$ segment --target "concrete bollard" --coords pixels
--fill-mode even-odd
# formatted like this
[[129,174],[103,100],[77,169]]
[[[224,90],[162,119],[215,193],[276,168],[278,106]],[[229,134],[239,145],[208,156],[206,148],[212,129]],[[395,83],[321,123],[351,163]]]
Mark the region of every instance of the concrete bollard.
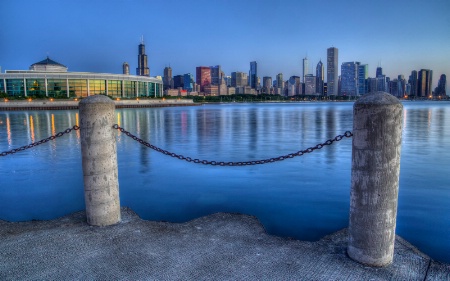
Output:
[[115,104],[112,100],[105,96],[101,95],[94,95],[82,100],[79,104],[82,163],[84,182],[84,189],[87,220],[88,224],[96,226],[105,226],[114,224],[120,222],[120,203],[119,198],[118,173],[116,143],[113,127],[114,121]]
[[347,251],[349,257],[356,261],[369,266],[385,266],[393,262],[397,208],[400,164],[403,110],[403,106],[396,97],[384,92],[379,92],[363,96],[354,104],[353,113],[352,168],[349,227],[349,237]]

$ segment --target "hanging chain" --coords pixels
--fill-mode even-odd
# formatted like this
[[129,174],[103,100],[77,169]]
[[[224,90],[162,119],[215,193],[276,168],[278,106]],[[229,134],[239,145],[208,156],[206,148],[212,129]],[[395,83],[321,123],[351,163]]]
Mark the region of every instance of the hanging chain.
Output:
[[73,130],[79,130],[79,126],[75,125],[71,128],[69,128],[64,131],[58,133],[49,137],[22,147],[8,151],[3,151],[5,152],[0,153],[0,156],[4,156],[28,149],[42,144],[55,139],[69,133]]
[[344,137],[349,138],[353,136],[353,135],[350,131],[346,131],[343,135],[338,135],[334,138],[318,144],[316,146],[285,155],[277,157],[260,160],[253,161],[235,162],[211,161],[205,160],[195,159],[174,153],[168,151],[155,146],[132,134],[121,127],[117,123],[112,127],[118,130],[139,143],[163,154],[182,160],[199,164],[218,166],[236,166],[257,165],[277,162],[303,155],[314,151],[320,149],[333,143],[342,140]]

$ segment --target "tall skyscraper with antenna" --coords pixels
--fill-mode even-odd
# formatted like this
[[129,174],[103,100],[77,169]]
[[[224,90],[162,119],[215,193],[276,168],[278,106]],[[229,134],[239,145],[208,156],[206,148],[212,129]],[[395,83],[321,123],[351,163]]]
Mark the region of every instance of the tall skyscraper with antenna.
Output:
[[148,66],[148,61],[147,56],[145,53],[145,48],[144,39],[142,35],[141,40],[141,44],[139,44],[138,51],[138,66],[136,69],[136,75],[141,76],[150,76],[150,70]]

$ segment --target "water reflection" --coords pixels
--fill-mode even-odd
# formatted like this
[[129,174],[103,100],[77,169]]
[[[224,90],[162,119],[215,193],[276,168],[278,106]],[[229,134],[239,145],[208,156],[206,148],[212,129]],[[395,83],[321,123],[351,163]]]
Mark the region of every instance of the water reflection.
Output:
[[[161,154],[143,146],[117,131],[120,188],[122,205],[132,207],[142,218],[156,220],[184,221],[214,212],[239,212],[257,216],[270,233],[313,240],[347,226],[349,202],[351,139],[346,139],[310,154],[274,164],[245,167],[215,167],[190,164]],[[219,161],[246,161],[270,158],[308,148],[352,129],[352,103],[303,103],[299,104],[242,104],[210,105],[182,108],[121,109],[116,111],[116,122],[127,130],[158,147],[194,158]],[[400,178],[398,233],[435,258],[450,261],[450,234],[449,161],[450,153],[446,147],[450,134],[449,126],[450,108],[441,103],[407,103],[404,112],[404,129]],[[1,179],[0,192],[0,219],[21,220],[54,218],[84,208],[79,141],[79,130],[53,142],[2,159]],[[79,124],[78,111],[31,111],[27,112],[0,112],[0,151],[16,148]]]
[[[180,154],[185,150],[193,153],[192,158],[201,158],[222,157],[216,161],[248,161],[277,156],[308,148],[344,132],[341,127],[351,131],[351,114],[336,112],[331,106],[325,109],[305,106],[304,108],[288,107],[282,110],[276,107],[260,105],[250,106],[237,105],[233,107],[229,106],[218,107],[210,106],[194,110],[190,109],[181,110],[167,109],[140,110],[122,110],[117,112],[117,121],[119,125],[157,146]],[[326,149],[328,163],[334,163],[336,147],[331,146]],[[145,156],[143,148],[141,155],[143,164]],[[119,132],[118,142],[124,142]]]

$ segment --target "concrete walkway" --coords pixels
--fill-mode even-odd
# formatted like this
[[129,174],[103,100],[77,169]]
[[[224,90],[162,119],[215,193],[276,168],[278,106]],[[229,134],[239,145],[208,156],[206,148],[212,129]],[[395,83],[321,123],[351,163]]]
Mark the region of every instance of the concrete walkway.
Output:
[[317,242],[307,242],[268,235],[255,217],[244,215],[219,213],[181,224],[146,221],[142,220],[130,209],[122,208],[122,223],[104,228],[87,226],[84,212],[76,213],[56,220],[13,223],[0,221],[0,280],[208,280],[450,280],[450,265],[434,262],[400,237],[396,238],[394,263],[384,268],[370,268],[350,260],[346,255],[347,236],[346,229],[330,235]]

